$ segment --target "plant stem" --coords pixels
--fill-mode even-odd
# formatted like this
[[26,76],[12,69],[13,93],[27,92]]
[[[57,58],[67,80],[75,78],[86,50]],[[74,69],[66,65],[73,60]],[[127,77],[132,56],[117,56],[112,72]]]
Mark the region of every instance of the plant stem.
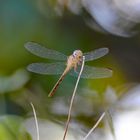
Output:
[[64,134],[63,139],[64,140],[65,140],[67,133],[70,121],[71,117],[71,112],[74,100],[77,88],[81,75],[83,70],[85,61],[85,57],[83,56],[82,64],[79,75],[78,76],[74,90],[71,98],[70,105],[69,109],[68,116],[67,120]]
[[103,113],[100,117],[96,123],[90,130],[86,136],[85,136],[83,140],[86,140],[88,137],[95,129],[99,124],[105,115],[105,112],[103,112]]
[[37,134],[37,140],[40,140],[39,130],[37,118],[36,112],[33,104],[31,103],[33,102],[30,103],[33,111],[35,122]]

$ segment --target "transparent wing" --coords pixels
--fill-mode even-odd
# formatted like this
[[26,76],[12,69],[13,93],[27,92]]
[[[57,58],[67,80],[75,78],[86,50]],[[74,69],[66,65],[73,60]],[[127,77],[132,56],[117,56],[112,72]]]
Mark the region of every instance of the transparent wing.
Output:
[[65,63],[61,62],[57,62],[59,63],[33,63],[29,65],[28,64],[27,70],[32,72],[40,74],[53,75],[62,74],[64,70],[66,67]]
[[52,59],[57,60],[67,60],[67,56],[57,51],[50,49],[49,49],[38,44],[33,42],[27,42],[25,45],[25,47],[28,51],[37,56],[44,58]]
[[100,48],[93,51],[82,54],[85,56],[85,61],[89,61],[97,59],[104,56],[105,55],[109,52],[109,49],[107,48]]
[[[93,67],[85,65],[82,73],[81,78],[94,79],[105,78],[113,76],[112,75],[112,70],[111,70],[107,68],[103,68]],[[76,72],[73,70],[70,71],[70,75],[77,76],[78,76],[78,75],[80,71],[80,65],[77,69],[77,72]]]

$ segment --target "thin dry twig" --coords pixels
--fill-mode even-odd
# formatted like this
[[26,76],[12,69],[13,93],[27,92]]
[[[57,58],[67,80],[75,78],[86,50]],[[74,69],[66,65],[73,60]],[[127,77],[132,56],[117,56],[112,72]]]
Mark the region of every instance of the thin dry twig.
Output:
[[82,64],[79,75],[78,76],[74,90],[71,98],[70,105],[69,109],[68,116],[67,120],[64,134],[63,139],[64,140],[65,140],[67,133],[70,121],[71,117],[71,112],[74,100],[77,88],[81,75],[83,70],[85,61],[85,57],[83,56]]
[[36,128],[37,134],[37,140],[40,140],[39,128],[38,123],[36,112],[33,104],[32,103],[31,101],[30,104],[32,108],[34,116]]
[[85,136],[83,140],[86,140],[88,137],[95,129],[99,124],[105,115],[105,113],[104,111],[96,123],[90,130],[86,136]]
[[111,114],[109,111],[109,110],[106,109],[106,116],[107,122],[109,126],[111,132],[114,139],[115,140],[116,140],[116,138],[114,126]]

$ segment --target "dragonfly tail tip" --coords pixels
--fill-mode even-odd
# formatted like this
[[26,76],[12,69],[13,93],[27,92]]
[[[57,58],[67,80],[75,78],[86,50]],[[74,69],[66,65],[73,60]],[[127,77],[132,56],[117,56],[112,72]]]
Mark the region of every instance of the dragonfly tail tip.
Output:
[[52,94],[48,94],[48,97],[52,97],[53,95]]

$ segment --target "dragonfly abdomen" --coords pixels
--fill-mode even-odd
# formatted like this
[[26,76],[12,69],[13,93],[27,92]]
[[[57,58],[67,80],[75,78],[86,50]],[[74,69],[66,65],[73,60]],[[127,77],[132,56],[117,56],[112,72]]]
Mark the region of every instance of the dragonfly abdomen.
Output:
[[64,72],[59,79],[49,94],[48,97],[52,97],[56,91],[58,87],[63,80],[67,73],[67,71],[64,71]]

